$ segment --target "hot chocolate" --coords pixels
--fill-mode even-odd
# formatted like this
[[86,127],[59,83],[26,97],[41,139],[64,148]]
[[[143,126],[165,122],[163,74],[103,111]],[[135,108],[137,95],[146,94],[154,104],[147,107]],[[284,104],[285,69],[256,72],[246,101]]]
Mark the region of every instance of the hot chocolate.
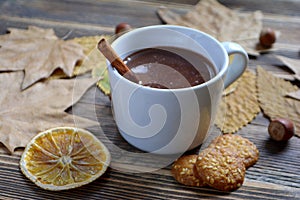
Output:
[[198,85],[203,83],[209,80],[215,76],[216,72],[215,68],[211,62],[207,58],[202,55],[197,53],[190,50],[178,48],[170,47],[158,47],[156,48],[149,48],[137,51],[131,54],[124,59],[124,63],[128,66],[135,75],[139,81],[139,84],[156,88],[165,89],[169,89],[184,88]]

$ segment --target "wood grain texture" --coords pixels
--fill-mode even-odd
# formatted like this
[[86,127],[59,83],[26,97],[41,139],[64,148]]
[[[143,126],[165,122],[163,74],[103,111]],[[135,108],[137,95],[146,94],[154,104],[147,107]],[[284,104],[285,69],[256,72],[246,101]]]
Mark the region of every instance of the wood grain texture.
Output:
[[247,0],[240,1],[238,0],[219,0],[219,2],[227,6],[240,11],[247,11],[260,10],[264,12],[265,13],[269,13],[285,15],[298,16],[300,15],[299,10],[300,10],[300,6],[298,0],[275,0],[277,1],[271,0],[264,0],[259,3],[255,2],[257,1]]
[[[40,189],[22,175],[19,169],[19,161],[22,149],[18,150],[14,155],[9,155],[8,151],[0,143],[0,199],[122,199],[300,199],[300,139],[295,137],[286,143],[279,143],[269,139],[267,131],[269,120],[261,113],[248,125],[236,133],[253,141],[257,146],[260,152],[260,157],[258,162],[255,166],[248,169],[246,175],[246,181],[240,189],[231,193],[225,193],[209,188],[197,188],[187,187],[176,183],[170,173],[170,165],[147,173],[135,173],[129,172],[129,168],[138,170],[153,169],[162,162],[163,158],[154,158],[150,156],[142,160],[137,157],[123,152],[144,153],[129,145],[119,134],[112,115],[110,100],[95,87],[92,87],[74,107],[66,111],[94,120],[98,120],[100,125],[88,129],[107,145],[112,155],[112,167],[106,172],[104,176],[92,183],[74,190],[58,192],[51,192]],[[127,22],[134,27],[138,27],[162,23],[156,13],[157,8],[163,5],[179,13],[186,13],[198,0],[173,1],[149,0],[62,0],[34,0],[30,1],[24,0],[1,0],[0,5],[0,34],[4,34],[9,27],[25,28],[29,25],[34,25],[46,28],[53,28],[61,38],[68,34],[68,38],[100,34],[113,34],[115,25],[121,22]],[[275,58],[274,54],[299,59],[300,34],[300,2],[296,0],[219,0],[225,5],[243,12],[247,12],[260,9],[264,12],[263,26],[274,28],[282,33],[276,44],[280,48],[270,54],[264,54],[256,58],[250,58],[249,68],[254,71],[257,65],[261,65],[267,70],[276,73],[289,73],[288,69],[279,61]],[[204,149],[214,137],[221,133],[215,126],[209,138],[202,146],[186,153],[197,153],[200,149]]]

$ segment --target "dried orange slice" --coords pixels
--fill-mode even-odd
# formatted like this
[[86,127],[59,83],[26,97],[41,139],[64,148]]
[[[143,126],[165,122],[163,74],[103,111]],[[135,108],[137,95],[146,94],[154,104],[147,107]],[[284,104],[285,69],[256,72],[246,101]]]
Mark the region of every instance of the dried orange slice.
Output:
[[97,139],[92,133],[82,129],[69,127],[59,127],[57,128],[50,129],[36,135],[29,143],[26,147],[20,161],[20,167],[23,174],[41,188],[49,190],[64,190],[78,187],[90,183],[102,175],[106,170],[110,162],[111,157],[109,152],[102,142]]

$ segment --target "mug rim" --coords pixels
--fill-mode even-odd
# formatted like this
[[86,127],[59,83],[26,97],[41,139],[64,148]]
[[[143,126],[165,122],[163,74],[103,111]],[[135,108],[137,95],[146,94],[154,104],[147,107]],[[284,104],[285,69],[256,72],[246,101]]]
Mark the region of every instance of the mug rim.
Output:
[[224,62],[223,62],[221,70],[219,72],[218,71],[214,77],[203,83],[193,86],[181,88],[170,88],[166,89],[156,88],[151,87],[142,85],[134,82],[127,79],[123,76],[107,61],[108,66],[116,76],[124,81],[129,84],[133,84],[133,86],[136,86],[142,88],[146,90],[150,90],[162,92],[182,92],[201,88],[206,87],[213,84],[221,79],[222,79],[222,77],[225,73],[228,67],[229,58],[225,55],[228,55],[225,49],[222,45],[217,39],[206,33],[196,29],[188,27],[176,25],[149,25],[151,26],[140,27],[125,33],[112,42],[113,49],[115,45],[121,40],[129,35],[134,34],[142,30],[152,29],[159,28],[172,28],[189,30],[190,32],[194,32],[203,35],[207,37],[219,46],[221,51],[223,52]]

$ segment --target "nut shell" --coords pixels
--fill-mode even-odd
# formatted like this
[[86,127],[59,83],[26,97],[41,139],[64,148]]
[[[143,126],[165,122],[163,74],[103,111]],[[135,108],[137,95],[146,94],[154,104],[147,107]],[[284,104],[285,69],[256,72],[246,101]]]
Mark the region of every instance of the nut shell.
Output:
[[129,24],[125,23],[121,23],[117,25],[115,29],[115,34],[119,34],[123,32],[131,30],[132,28]]
[[277,141],[286,141],[288,140],[294,135],[295,129],[293,122],[291,120],[282,118],[277,118],[279,119],[272,120],[269,125],[268,128],[268,132],[271,138]]
[[259,40],[260,44],[264,47],[269,48],[274,44],[276,40],[276,36],[275,31],[269,28],[262,30],[260,34]]

